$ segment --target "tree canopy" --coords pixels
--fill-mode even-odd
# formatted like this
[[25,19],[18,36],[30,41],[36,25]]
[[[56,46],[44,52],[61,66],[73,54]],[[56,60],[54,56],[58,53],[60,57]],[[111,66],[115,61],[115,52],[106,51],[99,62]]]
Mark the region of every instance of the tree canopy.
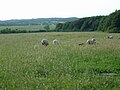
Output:
[[71,31],[71,32],[78,31],[98,31],[107,32],[120,33],[120,10],[116,10],[116,11],[110,14],[111,15],[103,16],[95,16],[91,17],[81,18],[78,20],[73,21],[64,23],[60,23],[56,25],[56,31],[66,31],[64,32]]

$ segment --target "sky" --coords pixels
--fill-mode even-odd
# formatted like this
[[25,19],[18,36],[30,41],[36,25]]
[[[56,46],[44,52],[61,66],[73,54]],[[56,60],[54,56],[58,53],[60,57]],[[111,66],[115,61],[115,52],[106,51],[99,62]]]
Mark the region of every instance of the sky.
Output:
[[120,0],[0,0],[0,20],[20,19],[24,19],[41,18],[50,18],[59,17],[63,18],[72,17],[78,17],[78,18],[94,16],[104,15],[108,15],[116,10],[120,10]]

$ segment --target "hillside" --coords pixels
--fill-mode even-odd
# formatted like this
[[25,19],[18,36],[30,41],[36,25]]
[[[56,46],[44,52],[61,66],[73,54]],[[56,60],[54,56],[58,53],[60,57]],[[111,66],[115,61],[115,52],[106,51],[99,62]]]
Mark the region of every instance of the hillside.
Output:
[[111,15],[103,16],[98,16],[90,17],[82,18],[78,20],[64,23],[60,23],[56,25],[56,31],[66,31],[64,32],[69,31],[73,31],[71,32],[78,31],[98,31],[107,32],[111,32],[120,33],[120,10],[116,10],[116,11],[110,14]]
[[0,26],[18,26],[31,25],[56,25],[58,23],[63,22],[67,22],[77,20],[79,19],[75,17],[71,17],[69,18],[44,18],[30,19],[22,19],[18,20],[20,19],[10,20],[0,21]]

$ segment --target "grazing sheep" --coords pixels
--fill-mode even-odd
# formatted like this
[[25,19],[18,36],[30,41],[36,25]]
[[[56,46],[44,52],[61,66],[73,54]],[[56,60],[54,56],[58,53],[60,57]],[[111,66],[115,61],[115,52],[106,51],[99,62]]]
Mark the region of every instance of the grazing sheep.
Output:
[[49,45],[48,40],[46,39],[42,39],[41,42],[41,44],[45,46]]
[[96,39],[94,38],[90,39],[89,38],[86,42],[87,44],[92,45],[96,43]]
[[95,42],[96,42],[96,39],[94,38],[90,39]]
[[84,45],[84,43],[78,43],[79,47],[80,46]]
[[106,37],[109,39],[113,39],[113,37],[114,36],[110,35]]
[[59,43],[60,42],[56,39],[54,39],[53,42],[53,44],[58,45]]

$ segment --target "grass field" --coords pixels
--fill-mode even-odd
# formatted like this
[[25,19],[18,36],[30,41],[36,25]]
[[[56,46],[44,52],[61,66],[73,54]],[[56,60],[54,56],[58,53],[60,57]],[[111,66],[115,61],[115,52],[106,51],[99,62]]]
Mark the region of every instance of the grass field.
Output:
[[[55,33],[51,32],[53,33],[41,33],[19,34],[0,34],[0,90],[120,90],[120,39],[117,39],[117,36],[120,36],[120,34],[115,34],[113,33],[111,34],[115,38],[111,39],[104,39],[105,36],[110,34],[106,33],[88,32],[81,33],[79,32],[73,33],[74,32],[64,33]],[[94,36],[95,37],[97,41],[96,45],[86,45],[80,46],[76,43],[86,42],[86,40],[90,38],[90,37]],[[42,38],[45,38],[49,40],[50,45],[46,47],[41,45],[40,42]],[[52,45],[52,40],[56,38],[56,39],[60,40],[60,45]]]
[[[13,30],[17,30],[15,29],[20,30],[33,31],[44,30],[44,25],[27,25],[23,26],[0,26],[0,31],[7,28],[11,28]],[[55,29],[55,25],[50,25],[50,30],[51,30]]]

